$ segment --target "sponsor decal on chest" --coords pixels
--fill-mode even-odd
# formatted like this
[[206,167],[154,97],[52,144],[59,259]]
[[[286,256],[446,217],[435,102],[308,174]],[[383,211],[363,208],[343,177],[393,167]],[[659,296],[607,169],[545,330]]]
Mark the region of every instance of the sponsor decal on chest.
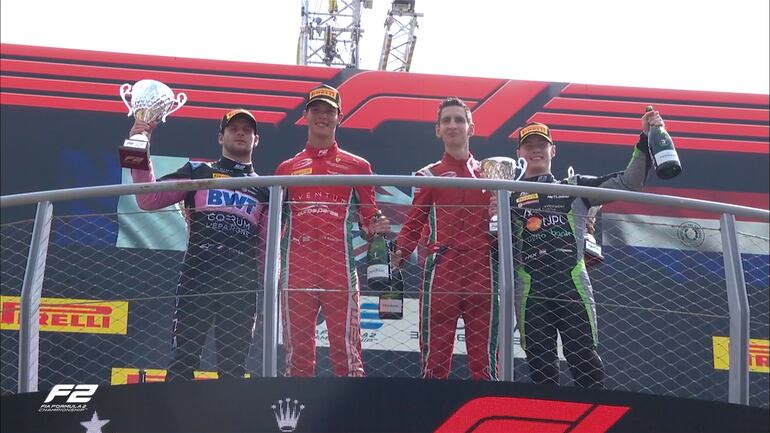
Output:
[[304,168],[297,170],[291,172],[291,175],[308,175],[312,174],[312,167],[306,167],[308,168]]
[[527,210],[523,213],[526,220],[525,226],[528,231],[533,232],[539,231],[542,228],[548,228],[556,226],[564,226],[568,225],[568,221],[566,215],[556,214],[546,214],[544,215]]
[[534,204],[539,202],[539,197],[537,193],[532,193],[528,194],[524,194],[516,198],[516,202],[518,207],[522,207],[526,205]]
[[235,191],[223,190],[217,190],[213,189],[208,191],[206,203],[207,206],[216,207],[232,207],[244,211],[248,216],[252,214],[257,203],[257,201],[247,195]]

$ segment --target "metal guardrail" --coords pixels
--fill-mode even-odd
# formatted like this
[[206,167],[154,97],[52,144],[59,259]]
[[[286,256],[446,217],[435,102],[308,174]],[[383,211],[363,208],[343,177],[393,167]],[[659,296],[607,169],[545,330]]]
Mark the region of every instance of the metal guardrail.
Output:
[[[304,185],[364,185],[414,187],[463,188],[498,190],[500,198],[507,197],[507,191],[525,191],[543,194],[560,194],[583,197],[605,201],[623,201],[691,209],[722,215],[720,225],[723,237],[730,320],[730,341],[741,343],[730,345],[730,359],[745,359],[748,352],[749,337],[748,328],[749,319],[748,302],[739,251],[737,247],[734,220],[738,216],[770,223],[770,212],[765,210],[701,200],[643,193],[566,185],[498,180],[400,176],[362,176],[356,175],[312,176],[275,176],[163,182],[126,185],[111,185],[18,194],[0,197],[0,208],[5,208],[50,202],[178,190],[186,191],[215,188],[271,187],[265,277],[263,375],[276,376],[278,289],[278,256],[280,237],[280,203],[283,188]],[[506,208],[508,200],[499,200],[499,215],[508,215],[500,220],[501,276],[501,341],[509,341],[513,327],[513,261],[511,257],[511,222]],[[37,366],[31,347],[36,347],[36,334],[24,331],[20,337],[19,391],[23,392],[37,389],[36,374],[28,370]],[[28,324],[37,319],[35,306],[39,301],[42,278],[32,278],[36,260],[28,260],[29,285],[26,276],[22,298],[22,316]],[[730,365],[729,386],[729,402],[748,404],[748,364],[733,361]],[[503,344],[501,372],[503,380],[513,380],[512,348]],[[36,233],[46,233],[50,228],[50,220],[39,213],[34,229]],[[35,236],[30,251],[45,251],[46,236]]]
[[569,195],[609,201],[621,200],[632,202],[690,209],[718,214],[729,213],[737,216],[770,222],[770,211],[749,207],[688,198],[637,192],[604,189],[571,185],[564,185],[502,180],[435,177],[425,177],[378,175],[347,175],[327,176],[309,175],[307,176],[266,176],[244,179],[239,178],[157,182],[126,185],[109,185],[66,189],[8,195],[0,197],[0,208],[12,207],[33,204],[43,201],[60,201],[168,191],[187,191],[214,188],[266,187],[278,184],[283,187],[309,185],[365,185],[411,187],[447,187],[494,190],[525,191],[548,194],[564,193]]

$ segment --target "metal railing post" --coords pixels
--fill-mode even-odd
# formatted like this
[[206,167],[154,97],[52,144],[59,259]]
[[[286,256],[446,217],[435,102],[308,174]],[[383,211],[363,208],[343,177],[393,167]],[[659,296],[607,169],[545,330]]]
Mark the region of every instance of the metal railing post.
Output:
[[510,197],[510,192],[506,190],[497,190],[498,214],[498,241],[500,308],[499,323],[499,352],[501,381],[514,381],[514,352],[513,348],[514,320],[514,281]]
[[736,235],[735,218],[733,214],[723,213],[720,218],[720,223],[727,292],[728,297],[730,324],[729,347],[729,402],[748,405],[749,389],[748,361],[749,357],[748,349],[749,343],[749,325],[750,313],[743,269]]
[[270,186],[269,210],[268,215],[268,227],[266,243],[264,276],[263,325],[263,377],[277,377],[278,313],[279,291],[280,245],[283,189],[280,185]]
[[20,302],[19,339],[18,393],[33,392],[38,391],[39,343],[39,309],[52,220],[52,204],[49,200],[38,203],[23,282]]

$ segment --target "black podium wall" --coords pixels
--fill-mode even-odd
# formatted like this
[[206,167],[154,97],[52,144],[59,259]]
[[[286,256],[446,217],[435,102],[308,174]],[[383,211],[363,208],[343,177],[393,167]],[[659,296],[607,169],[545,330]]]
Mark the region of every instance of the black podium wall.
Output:
[[768,432],[770,412],[766,409],[722,403],[615,391],[584,390],[570,387],[556,387],[504,382],[369,378],[261,378],[253,379],[140,384],[116,386],[100,386],[90,397],[88,390],[75,394],[64,390],[51,398],[48,391],[1,397],[2,432],[80,432],[95,433],[146,432],[358,432],[434,432],[438,433],[547,432],[597,433],[610,432]]

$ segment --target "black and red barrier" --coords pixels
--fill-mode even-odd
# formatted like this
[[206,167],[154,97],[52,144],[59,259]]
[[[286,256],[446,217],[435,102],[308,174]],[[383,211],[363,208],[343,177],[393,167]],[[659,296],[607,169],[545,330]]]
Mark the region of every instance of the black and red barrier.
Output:
[[766,432],[770,429],[768,409],[713,402],[616,391],[587,390],[502,382],[445,381],[410,379],[257,378],[237,381],[215,380],[193,382],[155,383],[113,386],[101,385],[95,390],[85,384],[61,384],[52,390],[1,397],[0,430],[4,432],[77,432],[100,433],[143,432],[359,432],[515,433],[690,432]]

